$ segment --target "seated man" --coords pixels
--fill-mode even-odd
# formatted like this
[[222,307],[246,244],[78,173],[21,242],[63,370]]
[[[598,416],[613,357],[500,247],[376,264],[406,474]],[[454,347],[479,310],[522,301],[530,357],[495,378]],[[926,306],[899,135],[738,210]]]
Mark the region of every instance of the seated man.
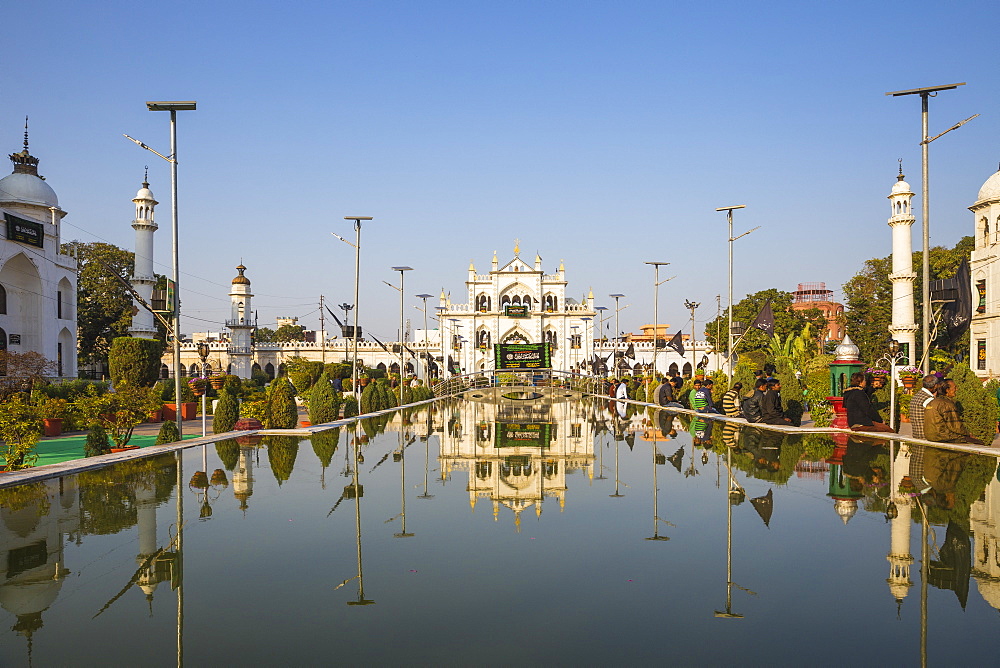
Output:
[[852,431],[881,432],[895,432],[892,428],[882,422],[882,418],[874,408],[871,403],[870,397],[865,390],[867,380],[864,372],[856,372],[851,375],[850,386],[843,391],[843,404],[846,410],[848,425]]
[[767,389],[761,402],[762,418],[761,422],[774,425],[787,425],[791,423],[790,419],[785,417],[781,401],[780,394],[781,385],[779,379],[773,378],[766,383]]
[[705,413],[720,413],[714,406],[714,401],[712,395],[712,387],[714,383],[710,378],[703,381],[701,388],[697,390],[698,399],[697,400],[699,404],[704,404],[698,410],[698,412]]

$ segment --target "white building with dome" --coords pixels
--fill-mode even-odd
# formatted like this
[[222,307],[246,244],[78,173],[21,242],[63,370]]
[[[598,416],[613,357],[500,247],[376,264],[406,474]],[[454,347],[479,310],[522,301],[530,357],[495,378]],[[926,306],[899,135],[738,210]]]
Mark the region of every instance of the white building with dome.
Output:
[[0,243],[0,349],[20,353],[37,352],[55,364],[55,376],[74,378],[77,374],[77,263],[74,258],[60,253],[60,224],[66,212],[61,209],[55,192],[38,173],[39,160],[29,153],[27,126],[22,151],[9,156],[14,166],[13,173],[0,180],[0,214],[4,228],[3,239]]
[[997,261],[1000,250],[1000,169],[988,178],[979,191],[976,202],[968,208],[974,213],[975,247],[971,254],[970,267],[973,303],[970,330],[970,361],[973,369],[980,378],[989,378],[1000,374],[1000,296],[1000,265]]

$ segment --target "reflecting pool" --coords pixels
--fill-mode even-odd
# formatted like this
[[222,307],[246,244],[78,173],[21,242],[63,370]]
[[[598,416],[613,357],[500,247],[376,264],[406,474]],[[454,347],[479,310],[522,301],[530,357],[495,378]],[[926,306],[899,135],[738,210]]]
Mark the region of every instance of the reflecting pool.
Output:
[[992,661],[1000,617],[1000,483],[994,458],[813,434],[787,435],[644,411],[566,395],[451,400],[311,437],[246,437],[41,483],[0,490],[0,615],[0,665],[305,665],[339,663],[438,665],[501,664],[945,664]]

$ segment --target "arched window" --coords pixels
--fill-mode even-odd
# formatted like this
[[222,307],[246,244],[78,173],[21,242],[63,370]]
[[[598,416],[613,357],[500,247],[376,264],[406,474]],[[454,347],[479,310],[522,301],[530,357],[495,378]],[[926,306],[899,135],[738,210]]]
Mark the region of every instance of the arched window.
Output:
[[269,378],[273,380],[275,376],[275,369],[272,363],[268,362],[264,368],[264,372],[266,373]]
[[170,376],[170,372],[169,367],[165,364],[160,364],[160,373],[159,375],[160,379],[168,379]]
[[200,371],[199,367],[197,363],[195,363],[191,365],[190,370],[192,377],[199,377],[199,371]]
[[692,370],[691,364],[689,363],[685,363],[682,370],[682,375],[685,376],[691,376]]
[[671,363],[668,369],[668,373],[673,376],[675,376],[678,372],[679,371],[677,363]]
[[187,369],[185,365],[180,363],[179,368],[179,372],[182,377],[187,375]]
[[6,289],[0,284],[0,314],[7,314],[7,296]]

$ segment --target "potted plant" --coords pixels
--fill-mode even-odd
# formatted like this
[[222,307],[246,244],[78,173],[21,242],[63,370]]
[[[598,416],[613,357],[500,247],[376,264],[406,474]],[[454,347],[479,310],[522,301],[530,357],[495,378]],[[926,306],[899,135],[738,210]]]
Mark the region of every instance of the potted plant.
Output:
[[113,443],[112,452],[118,452],[128,449],[133,449],[138,446],[128,446],[128,442],[136,425],[142,423],[159,402],[159,398],[148,388],[134,386],[123,380],[113,392],[99,395],[92,391],[77,400],[76,405],[87,421],[88,425],[99,424],[107,431]]
[[921,369],[914,367],[900,367],[897,372],[901,382],[908,392],[912,392],[923,375]]
[[[177,404],[175,401],[175,385],[172,380],[162,381],[161,390],[163,420],[177,420]],[[196,416],[197,408],[196,398],[190,385],[182,378],[181,387],[181,416],[183,420],[194,420]]]
[[367,373],[362,373],[358,378],[358,383],[360,387],[365,387],[369,384],[371,379]]
[[38,405],[39,411],[43,416],[44,430],[44,435],[48,437],[54,437],[62,434],[63,420],[68,416],[69,410],[69,404],[65,399],[57,398],[50,398]]
[[188,385],[195,397],[200,397],[204,395],[208,386],[208,382],[205,378],[196,377],[188,379]]
[[32,405],[22,395],[18,394],[9,398],[0,405],[0,438],[5,444],[4,457],[7,471],[16,471],[33,466],[37,460],[36,446],[43,433],[42,419],[37,406]]
[[225,383],[226,379],[226,374],[218,373],[213,375],[208,379],[213,389],[217,390],[222,389]]

